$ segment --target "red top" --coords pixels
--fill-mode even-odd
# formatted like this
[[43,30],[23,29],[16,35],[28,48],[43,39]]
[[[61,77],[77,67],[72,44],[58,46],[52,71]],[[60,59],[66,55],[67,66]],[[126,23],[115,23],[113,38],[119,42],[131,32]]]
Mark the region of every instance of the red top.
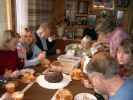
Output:
[[23,68],[24,62],[22,62],[22,60],[18,58],[18,55],[17,50],[13,51],[8,50],[10,51],[8,51],[0,50],[0,75],[3,75],[5,73],[5,69],[11,69],[13,71],[17,69],[19,69]]

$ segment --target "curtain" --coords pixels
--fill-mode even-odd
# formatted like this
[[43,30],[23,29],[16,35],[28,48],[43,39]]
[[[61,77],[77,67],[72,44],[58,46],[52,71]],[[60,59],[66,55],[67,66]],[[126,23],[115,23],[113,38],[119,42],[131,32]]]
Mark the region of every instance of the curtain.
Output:
[[16,12],[17,22],[17,26],[16,26],[17,28],[17,32],[21,34],[21,32],[24,30],[22,29],[28,26],[28,0],[16,0]]

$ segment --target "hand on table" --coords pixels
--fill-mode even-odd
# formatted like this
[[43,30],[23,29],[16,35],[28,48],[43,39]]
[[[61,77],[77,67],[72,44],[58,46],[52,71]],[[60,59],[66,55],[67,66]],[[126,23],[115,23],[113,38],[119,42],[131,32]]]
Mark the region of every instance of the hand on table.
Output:
[[11,78],[18,78],[20,75],[20,71],[18,70],[13,71],[9,69],[6,69],[5,71],[4,78],[8,78],[6,79]]
[[12,76],[12,72],[14,72],[10,69],[6,69],[4,75],[5,78],[11,78]]
[[41,65],[43,65],[45,67],[49,67],[50,65],[50,60],[49,60],[45,58],[46,59],[41,60]]
[[56,49],[56,54],[61,54],[61,50],[60,49]]
[[46,58],[46,53],[45,52],[41,52],[38,56],[38,59],[41,61]]

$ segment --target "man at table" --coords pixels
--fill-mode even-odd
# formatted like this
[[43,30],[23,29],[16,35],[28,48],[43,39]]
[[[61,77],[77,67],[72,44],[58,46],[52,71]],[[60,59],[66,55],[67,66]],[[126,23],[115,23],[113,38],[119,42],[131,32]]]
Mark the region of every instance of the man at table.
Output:
[[[89,67],[88,65],[88,75],[91,82],[94,87],[94,89],[100,92],[100,93],[105,94],[109,96],[109,100],[133,100],[133,94],[132,96],[133,90],[133,80],[129,79],[125,80],[120,77],[117,73],[117,71],[118,65],[116,61],[108,55],[104,55],[101,53],[97,53],[92,59],[92,61],[90,65]],[[90,70],[91,68],[91,72],[90,74]]]

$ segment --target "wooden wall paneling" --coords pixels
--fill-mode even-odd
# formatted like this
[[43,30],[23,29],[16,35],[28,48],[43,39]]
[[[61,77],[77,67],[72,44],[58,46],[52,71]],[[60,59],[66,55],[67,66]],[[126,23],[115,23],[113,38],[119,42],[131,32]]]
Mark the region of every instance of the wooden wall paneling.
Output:
[[54,3],[54,10],[53,17],[54,15],[54,20],[57,24],[62,22],[63,21],[64,21],[65,7],[65,1],[63,0],[55,0]]

